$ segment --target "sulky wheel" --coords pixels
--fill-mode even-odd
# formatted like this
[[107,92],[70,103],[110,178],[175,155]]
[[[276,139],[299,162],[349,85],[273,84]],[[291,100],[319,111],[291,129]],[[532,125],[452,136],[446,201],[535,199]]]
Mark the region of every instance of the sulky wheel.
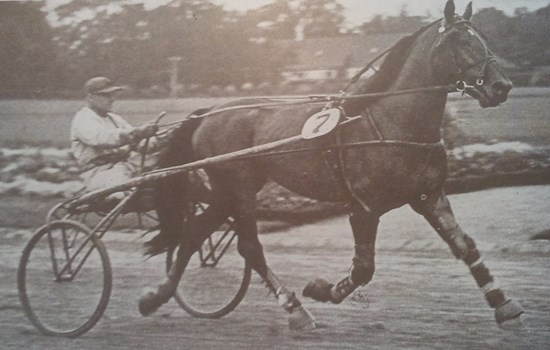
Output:
[[[186,267],[174,296],[179,305],[192,316],[203,318],[220,318],[234,310],[244,297],[251,279],[251,268],[238,253],[235,233],[232,220],[228,219],[220,228],[209,236],[198,251],[192,255]],[[171,266],[172,260],[176,255],[178,251],[167,254],[167,267]]]
[[46,335],[70,337],[76,337],[83,334],[92,328],[102,316],[108,304],[112,286],[112,272],[108,255],[104,243],[85,226],[79,222],[68,220],[57,220],[43,226],[36,232],[24,248],[19,265],[18,274],[18,289],[21,302],[26,315],[36,328]]

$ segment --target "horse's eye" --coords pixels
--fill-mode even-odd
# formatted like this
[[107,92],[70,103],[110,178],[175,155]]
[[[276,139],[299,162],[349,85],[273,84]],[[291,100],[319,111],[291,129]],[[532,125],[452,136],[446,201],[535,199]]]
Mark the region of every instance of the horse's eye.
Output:
[[459,40],[460,36],[460,32],[459,32],[455,30],[453,31],[452,31],[447,34],[447,38],[452,41],[456,41]]
[[467,46],[471,47],[472,45],[472,43],[470,39],[468,38],[463,38],[459,41],[461,45]]
[[456,33],[458,34],[451,39],[457,44],[461,46],[468,46],[468,47],[472,46],[472,42],[473,36],[472,38],[469,34],[461,33],[463,32],[459,33]]

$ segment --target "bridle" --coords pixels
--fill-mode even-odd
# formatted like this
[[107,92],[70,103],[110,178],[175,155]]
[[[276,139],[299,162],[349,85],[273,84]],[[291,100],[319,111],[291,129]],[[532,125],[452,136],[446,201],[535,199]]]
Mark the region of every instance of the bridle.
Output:
[[[485,42],[483,34],[472,25],[471,21],[457,17],[458,19],[449,24],[445,23],[445,20],[436,21],[429,24],[420,30],[422,31],[442,21],[438,32],[439,36],[434,43],[430,51],[430,56],[427,61],[429,66],[428,70],[431,77],[434,77],[432,65],[435,50],[444,42],[446,37],[453,32],[457,31],[456,26],[463,24],[467,26],[470,33],[474,35],[483,47],[485,54],[483,58],[464,67],[460,66],[457,59],[458,55],[454,44],[452,47],[456,70],[455,76],[457,81],[453,84],[438,86],[432,86],[414,89],[410,89],[409,93],[414,93],[416,89],[418,92],[435,90],[434,91],[447,89],[448,92],[456,91],[464,93],[469,89],[476,89],[483,86],[488,65],[497,61]],[[394,49],[396,44],[383,51],[368,63],[353,77],[349,83],[339,94],[337,98],[341,100],[361,98],[364,95],[350,95],[346,93],[352,85],[358,82],[361,76],[371,69],[375,71],[374,64],[383,57]],[[476,69],[481,66],[478,74],[470,74],[476,78],[471,85],[468,82],[469,72]],[[395,93],[391,91],[380,93],[364,94],[365,97],[376,95],[389,96]],[[411,48],[415,46],[414,43]]]
[[[483,48],[484,52],[484,57],[474,62],[461,67],[458,60],[458,55],[456,46],[451,43],[451,48],[453,52],[453,57],[456,67],[456,90],[463,93],[470,89],[478,89],[484,85],[486,72],[489,65],[496,62],[495,57],[488,47],[481,33],[473,25],[470,20],[460,19],[448,24],[446,24],[444,20],[438,30],[439,36],[434,45],[430,62],[431,63],[434,49],[440,46],[450,34],[457,31],[456,26],[464,24],[467,28],[467,31],[476,38]],[[468,84],[469,77],[473,77],[472,84]],[[474,71],[473,74],[469,72]]]
[[[485,56],[481,59],[464,67],[459,66],[457,48],[451,43],[451,48],[457,70],[456,74],[457,78],[454,89],[459,92],[465,93],[469,89],[478,89],[483,86],[486,72],[488,65],[495,62],[495,58],[478,32],[473,27],[469,20],[460,19],[448,25],[443,21],[441,26],[438,30],[438,37],[430,51],[430,56],[428,60],[428,71],[433,81],[435,81],[433,72],[432,63],[435,49],[443,43],[448,35],[454,31],[457,31],[456,26],[460,24],[465,24],[469,33],[473,35],[481,44],[485,52]],[[370,130],[376,135],[376,140],[372,141],[365,141],[342,145],[339,136],[338,129],[336,135],[337,159],[331,164],[331,168],[339,175],[340,181],[347,190],[350,200],[350,204],[353,201],[358,204],[367,212],[371,212],[370,206],[361,199],[352,187],[345,165],[344,148],[353,146],[380,145],[388,145],[392,144],[408,147],[422,148],[427,150],[426,162],[427,163],[433,149],[444,147],[441,139],[436,143],[411,142],[395,140],[388,140],[384,138],[370,112],[368,107],[365,107],[360,117],[354,118],[364,118],[368,122]],[[471,74],[475,79],[475,87],[467,84],[469,72],[481,66],[480,74]],[[410,89],[419,91],[425,89],[444,90],[446,86],[433,86],[433,87]],[[359,74],[363,74],[374,62],[370,62],[366,67],[361,70]],[[359,77],[355,76],[349,86],[357,81]],[[426,194],[421,194],[420,199],[425,198]],[[393,47],[383,53],[390,52]],[[419,40],[417,36],[415,43]],[[379,55],[375,60],[381,57]],[[414,43],[411,48],[415,46]]]

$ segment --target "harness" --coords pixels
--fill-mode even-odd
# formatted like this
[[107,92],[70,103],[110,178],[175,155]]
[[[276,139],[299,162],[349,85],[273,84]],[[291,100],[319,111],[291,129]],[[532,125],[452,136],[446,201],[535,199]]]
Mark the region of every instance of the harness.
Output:
[[[346,169],[345,150],[353,148],[369,146],[400,147],[410,147],[428,150],[427,160],[432,150],[443,147],[442,140],[431,143],[385,139],[367,106],[359,115],[350,117],[346,116],[345,120],[341,121],[333,134],[333,141],[330,146],[314,147],[305,147],[297,149],[283,150],[277,150],[282,146],[303,140],[300,135],[294,136],[226,154],[214,156],[182,165],[150,171],[124,184],[107,189],[90,193],[74,201],[73,205],[77,205],[91,199],[113,192],[122,190],[160,179],[222,162],[260,157],[265,157],[309,151],[325,151],[327,163],[340,187],[346,189],[350,202],[357,201],[365,210],[370,211],[367,203],[361,202],[352,187]],[[209,117],[236,110],[253,109],[312,104],[325,104],[325,108],[340,108],[344,101],[369,98],[375,99],[384,97],[427,92],[466,92],[470,89],[476,89],[483,84],[484,75],[488,65],[494,62],[494,58],[492,54],[468,21],[458,20],[448,25],[444,24],[440,29],[437,43],[454,28],[457,24],[466,23],[483,45],[485,49],[486,57],[465,67],[457,67],[459,79],[455,84],[440,85],[409,89],[398,90],[352,95],[347,95],[346,90],[359,79],[361,75],[370,69],[375,62],[393,49],[395,45],[386,50],[369,63],[356,75],[345,89],[336,95],[291,96],[281,97],[266,97],[267,102],[243,105],[232,106],[209,111],[200,115],[193,115],[183,120],[163,125],[161,127],[181,124],[193,119]],[[361,119],[366,119],[375,139],[348,143],[342,143],[339,134],[344,125],[351,124]],[[476,86],[468,85],[466,74],[480,65],[482,68],[476,80]]]
[[[348,203],[354,201],[360,205],[365,211],[370,213],[371,211],[370,207],[356,193],[351,183],[350,178],[347,173],[346,165],[345,152],[346,148],[353,146],[361,146],[355,143],[342,144],[341,139],[341,128],[336,130],[334,138],[336,150],[335,148],[334,152],[338,156],[334,157],[325,157],[330,164],[331,158],[333,163],[329,165],[336,177],[346,190],[347,191]],[[367,107],[366,107],[360,117],[366,119],[369,125],[371,131],[374,135],[376,139],[375,141],[385,141],[379,129],[371,115]],[[328,150],[327,154],[333,153],[333,150]]]
[[[334,137],[334,147],[326,152],[325,158],[329,168],[332,172],[333,176],[340,185],[347,190],[348,194],[349,202],[355,201],[367,212],[372,212],[369,206],[357,194],[353,188],[346,170],[345,148],[360,147],[368,145],[390,145],[411,146],[428,149],[429,151],[426,157],[426,165],[429,161],[432,149],[443,147],[443,141],[441,140],[435,143],[420,143],[404,141],[386,140],[383,136],[367,105],[363,110],[360,116],[346,119],[348,122],[356,118],[364,118],[369,126],[369,130],[373,133],[375,140],[364,141],[342,144],[341,139],[341,128],[336,129]],[[447,25],[444,20],[438,31],[440,35],[431,50],[429,62],[431,62],[433,54],[434,48],[439,46],[443,41],[445,37],[455,30],[457,25],[465,24],[469,27],[468,31],[477,38],[482,45],[485,54],[483,58],[465,67],[461,67],[458,63],[456,47],[451,45],[454,55],[454,59],[457,69],[457,75],[459,78],[454,86],[456,90],[464,94],[468,88],[476,88],[467,84],[467,73],[481,65],[481,69],[476,79],[475,84],[477,88],[484,84],[484,78],[488,65],[496,61],[493,55],[480,35],[477,30],[473,30],[471,22],[467,20],[459,20]],[[360,77],[370,69],[374,69],[374,63],[393,49],[394,45],[377,56],[355,75],[349,84],[340,94],[342,98],[340,105],[347,99],[352,98],[357,98],[357,96],[352,96],[344,97],[345,93],[352,85],[358,81]],[[390,92],[380,93],[380,96],[389,96]],[[411,92],[418,92],[424,89],[411,89]],[[440,87],[426,88],[439,91]],[[377,94],[367,94],[372,96]],[[328,105],[332,108],[332,103]]]

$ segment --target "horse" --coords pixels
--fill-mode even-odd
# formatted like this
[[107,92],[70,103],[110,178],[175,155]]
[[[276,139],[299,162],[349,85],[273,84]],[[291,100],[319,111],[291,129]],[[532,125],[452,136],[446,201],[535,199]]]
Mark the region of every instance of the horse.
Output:
[[[506,100],[512,84],[498,66],[483,36],[471,23],[472,3],[468,4],[462,16],[455,14],[454,0],[447,0],[444,11],[444,17],[403,38],[388,52],[378,71],[361,84],[357,84],[335,104],[345,117],[360,116],[350,123],[342,122],[332,133],[282,146],[274,154],[213,164],[205,167],[211,186],[210,207],[193,221],[192,228],[185,227],[185,216],[190,213],[186,182],[178,177],[159,182],[157,207],[161,228],[159,235],[149,242],[150,254],[179,246],[176,259],[163,282],[140,298],[139,309],[143,315],[149,315],[172,297],[190,256],[197,250],[206,238],[230,216],[234,219],[238,251],[249,265],[257,272],[289,316],[289,327],[295,329],[315,328],[315,320],[298,298],[268,266],[258,234],[257,223],[256,195],[269,179],[298,194],[318,200],[346,203],[355,246],[349,275],[334,283],[319,278],[307,283],[301,295],[323,302],[340,303],[358,287],[369,283],[375,271],[375,243],[380,215],[407,204],[424,217],[443,240],[448,244],[453,255],[465,263],[494,313],[497,324],[518,319],[524,310],[519,303],[509,298],[497,287],[472,238],[458,225],[443,187],[447,174],[447,160],[440,132],[448,93],[448,87],[458,81],[462,91],[477,99],[482,108],[497,106]],[[249,98],[231,102],[211,108],[221,112],[193,123],[182,130],[161,165],[170,166],[240,150],[299,135],[305,122],[326,106],[298,105],[271,106],[268,98]],[[235,107],[265,103],[265,107],[240,109]]]

